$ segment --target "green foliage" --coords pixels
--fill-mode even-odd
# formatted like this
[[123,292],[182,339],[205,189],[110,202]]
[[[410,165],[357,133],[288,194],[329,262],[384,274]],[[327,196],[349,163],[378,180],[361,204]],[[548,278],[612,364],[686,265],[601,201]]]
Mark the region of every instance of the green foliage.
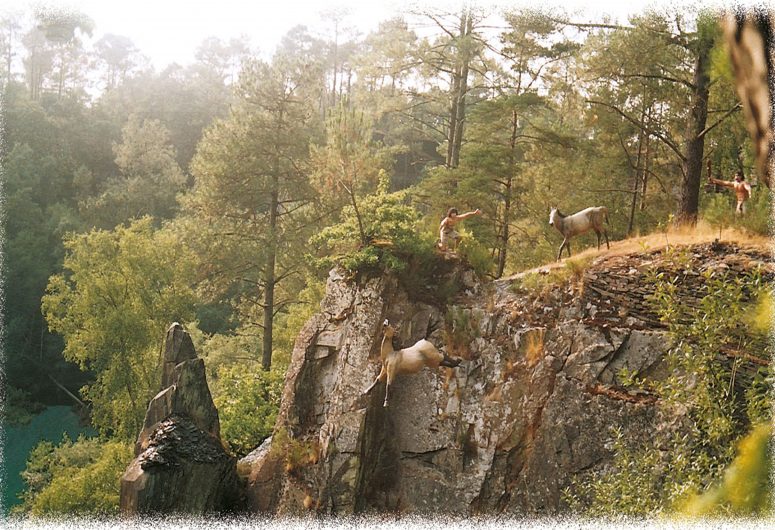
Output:
[[123,222],[148,215],[161,219],[170,219],[177,209],[176,195],[184,190],[186,178],[176,161],[175,148],[170,144],[169,132],[159,120],[145,120],[141,122],[139,117],[132,115],[122,130],[122,141],[114,146],[115,161],[122,175],[109,180],[101,194],[87,198],[81,202],[82,214],[96,226],[104,228],[111,228]]
[[684,514],[697,517],[718,516],[771,517],[773,513],[772,492],[770,477],[772,466],[771,446],[772,428],[771,423],[757,425],[739,444],[737,455],[724,473],[721,483],[701,495],[693,495],[681,509]]
[[275,349],[273,356],[281,367],[285,367],[289,364],[296,339],[303,326],[314,314],[320,310],[320,303],[325,294],[326,282],[309,275],[305,279],[304,286],[298,294],[294,304],[290,305],[287,311],[277,315],[274,331],[275,337],[274,345]]
[[710,198],[705,204],[701,214],[703,218],[720,231],[728,227],[741,228],[753,234],[765,236],[769,235],[769,227],[772,204],[772,193],[765,189],[758,189],[746,203],[746,213],[742,216],[735,214],[735,204],[734,193],[724,193],[712,194]]
[[195,262],[192,255],[167,230],[153,230],[151,219],[145,218],[125,227],[120,227],[110,232],[96,230],[84,235],[73,235],[66,240],[67,255],[63,267],[66,272],[51,277],[42,307],[50,328],[62,335],[65,341],[64,358],[78,363],[81,369],[94,371],[96,380],[81,391],[93,406],[92,420],[96,428],[106,435],[110,433],[127,440],[137,435],[148,402],[158,389],[160,369],[159,346],[170,323],[175,321],[184,322],[192,319],[195,299],[191,284]]
[[772,215],[773,196],[772,191],[761,186],[752,195],[746,204],[747,211],[741,218],[739,222],[740,226],[749,232],[759,235],[766,236],[770,235],[770,226]]
[[[410,206],[404,204],[405,192],[388,193],[389,180],[386,174],[382,173],[378,190],[360,200],[361,220],[352,206],[344,207],[342,214],[342,222],[325,228],[310,240],[313,245],[323,245],[333,253],[318,260],[319,266],[328,267],[339,264],[350,272],[388,271],[399,272],[405,269],[410,259],[415,256],[429,255],[433,250],[432,244],[417,235],[416,225],[420,214]],[[360,234],[359,223],[362,227],[367,243],[362,245]]]
[[302,57],[278,57],[271,65],[257,60],[247,61],[236,91],[237,99],[227,118],[216,122],[205,133],[191,165],[195,180],[194,189],[182,200],[185,215],[176,220],[183,239],[193,247],[201,258],[200,272],[204,280],[200,285],[200,291],[208,302],[231,308],[236,327],[242,327],[241,332],[260,336],[263,343],[262,362],[267,369],[271,364],[273,333],[272,325],[276,313],[292,302],[300,287],[294,279],[304,275],[308,265],[303,258],[305,243],[319,222],[311,204],[316,195],[307,178],[309,147],[316,130],[315,114],[312,110],[313,102],[309,94],[310,72],[301,65]]
[[711,226],[718,229],[720,239],[722,230],[734,224],[734,207],[731,202],[732,199],[726,194],[713,194],[707,202],[702,212],[702,218],[706,220]]
[[34,415],[44,409],[44,405],[31,399],[30,393],[24,390],[8,384],[5,388],[5,396],[3,412],[3,425],[10,426],[23,425],[29,423]]
[[[314,169],[311,179],[322,198],[333,209],[339,209],[346,204],[350,215],[354,219],[360,243],[365,246],[372,236],[364,218],[368,204],[361,204],[362,196],[374,190],[375,185],[388,177],[384,170],[389,164],[388,151],[372,141],[372,125],[363,114],[341,104],[329,114],[326,126],[326,143],[321,146],[311,145],[311,162]],[[386,185],[378,184],[387,193],[388,181]],[[376,256],[364,257],[369,261],[376,259]],[[348,215],[343,211],[343,219]]]
[[49,442],[42,442],[34,448],[28,459],[27,467],[22,475],[28,487],[23,496],[23,503],[15,508],[16,512],[39,516],[80,515],[84,516],[117,515],[119,507],[119,479],[134,456],[131,444],[117,441],[104,442],[97,439],[88,439],[81,437],[74,442],[65,437],[60,445],[55,446]]
[[646,515],[654,515],[655,507],[660,506],[663,501],[659,489],[664,484],[658,475],[661,465],[659,452],[650,450],[646,443],[634,448],[621,429],[614,429],[611,448],[615,455],[615,469],[595,477],[591,480],[574,484],[575,487],[564,492],[564,500],[574,512],[582,512],[585,516],[596,517],[626,516],[639,517]]
[[468,235],[466,229],[459,229],[458,231],[461,235],[461,240],[458,246],[457,251],[460,257],[481,277],[491,274],[495,266],[493,260],[491,251],[482,243],[477,239]]
[[222,437],[237,455],[245,455],[271,434],[279,408],[286,369],[289,363],[296,336],[304,324],[319,308],[319,303],[325,292],[325,283],[310,277],[307,281],[307,285],[298,295],[297,301],[286,311],[277,315],[274,331],[275,338],[272,369],[268,372],[260,369],[258,363],[260,354],[257,341],[252,336],[241,333],[239,328],[234,335],[216,334],[204,340],[198,348],[205,356],[211,390],[220,417]]
[[289,435],[288,431],[285,427],[281,427],[273,434],[272,445],[272,451],[276,453],[284,462],[286,472],[292,474],[298,473],[299,469],[308,465],[316,463],[319,457],[319,447],[316,440],[310,440],[296,439]]
[[444,315],[444,342],[448,354],[466,359],[470,359],[470,344],[474,339],[480,335],[477,318],[472,318],[471,312],[457,306],[452,305]]
[[221,436],[238,456],[243,456],[259,445],[267,437],[271,435],[277,415],[283,388],[285,367],[275,363],[270,371],[263,371],[258,363],[251,364],[237,364],[229,366],[222,366],[218,371],[216,379],[211,380],[214,401],[219,413],[221,425]]
[[[753,348],[757,356],[768,358],[768,352],[755,351],[758,344],[766,344],[766,332],[745,324],[751,298],[755,299],[768,288],[757,271],[741,277],[706,272],[698,306],[693,308],[684,303],[678,295],[676,277],[668,279],[660,273],[655,275],[656,289],[653,300],[672,337],[672,346],[665,360],[667,376],[663,379],[646,381],[626,373],[625,383],[646,386],[658,395],[660,411],[665,417],[679,417],[672,427],[660,429],[650,441],[637,445],[624,438],[621,431],[615,434],[613,470],[585,481],[580,479],[566,494],[569,504],[578,510],[587,505],[586,513],[593,515],[627,515],[649,516],[675,509],[693,492],[704,490],[731,461],[735,444],[753,422],[761,421],[771,414],[772,378],[764,377],[741,393],[735,391],[734,359],[731,367],[718,360],[719,353],[730,346],[744,352]],[[755,472],[750,479],[759,481]]]

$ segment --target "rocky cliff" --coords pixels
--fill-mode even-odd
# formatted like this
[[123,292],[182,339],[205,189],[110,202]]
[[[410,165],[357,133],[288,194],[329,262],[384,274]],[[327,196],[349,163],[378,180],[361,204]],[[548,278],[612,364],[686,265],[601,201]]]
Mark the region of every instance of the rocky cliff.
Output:
[[[629,436],[645,440],[667,420],[659,415],[655,396],[626,390],[617,377],[623,367],[644,377],[660,378],[664,369],[661,360],[668,347],[667,334],[645,299],[653,289],[647,271],[662,271],[678,277],[679,292],[687,305],[696,302],[696,289],[706,269],[740,273],[760,266],[771,279],[775,269],[764,249],[708,244],[686,248],[680,268],[660,250],[627,256],[604,256],[592,262],[578,277],[541,288],[529,287],[529,274],[485,283],[460,266],[452,266],[439,277],[439,284],[458,286],[458,293],[442,303],[424,293],[403,288],[394,277],[373,277],[352,281],[332,270],[320,312],[305,325],[296,341],[274,437],[251,458],[248,497],[253,511],[281,514],[317,513],[344,514],[390,511],[459,514],[549,514],[565,509],[561,493],[580,472],[604,468],[611,460],[612,427],[620,427]],[[391,388],[390,406],[382,407],[385,385],[379,384],[369,395],[361,395],[378,373],[381,324],[385,318],[398,325],[397,349],[426,337],[439,348],[464,360],[458,368],[425,369],[417,375],[399,377]],[[742,373],[764,360],[751,358]]]

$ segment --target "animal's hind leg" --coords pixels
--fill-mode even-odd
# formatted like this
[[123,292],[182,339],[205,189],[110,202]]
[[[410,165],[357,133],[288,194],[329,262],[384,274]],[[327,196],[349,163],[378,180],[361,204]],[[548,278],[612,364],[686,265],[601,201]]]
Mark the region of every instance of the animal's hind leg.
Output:
[[607,248],[608,249],[610,250],[610,246],[609,241],[607,235],[607,230],[604,230],[603,233],[605,237]]
[[599,231],[596,231],[597,241],[597,250],[599,251],[600,249],[601,235]]

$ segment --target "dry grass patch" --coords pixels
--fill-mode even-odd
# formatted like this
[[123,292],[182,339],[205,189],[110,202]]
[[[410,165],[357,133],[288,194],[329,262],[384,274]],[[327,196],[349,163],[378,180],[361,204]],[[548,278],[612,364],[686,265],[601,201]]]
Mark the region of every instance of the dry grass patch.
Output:
[[[670,246],[685,246],[712,242],[719,238],[719,229],[710,226],[707,222],[700,220],[695,227],[671,227],[665,232],[657,232],[643,236],[638,236],[618,241],[611,241],[609,249],[603,249],[599,251],[594,247],[588,248],[581,252],[577,253],[570,258],[565,258],[558,262],[553,262],[528,270],[518,273],[526,276],[533,273],[540,274],[548,274],[556,279],[561,277],[566,278],[570,276],[575,278],[579,274],[578,269],[581,264],[581,273],[591,264],[605,257],[618,256],[660,250]],[[767,237],[753,234],[732,228],[722,229],[720,241],[727,243],[735,243],[745,246],[764,248],[771,248],[772,240]],[[557,271],[567,268],[572,270],[563,272]]]

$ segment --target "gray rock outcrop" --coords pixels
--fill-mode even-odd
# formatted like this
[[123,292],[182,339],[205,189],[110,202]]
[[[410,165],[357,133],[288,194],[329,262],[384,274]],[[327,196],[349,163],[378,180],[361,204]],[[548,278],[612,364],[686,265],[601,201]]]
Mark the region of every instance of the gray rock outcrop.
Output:
[[[259,450],[251,463],[248,499],[254,511],[283,515],[304,513],[343,514],[395,511],[420,513],[533,515],[561,513],[565,506],[562,493],[580,473],[606,468],[612,457],[613,427],[636,439],[645,440],[667,420],[660,417],[655,396],[626,389],[619,379],[622,368],[641,377],[663,377],[662,358],[668,347],[667,333],[645,300],[654,287],[646,279],[647,268],[670,267],[659,251],[626,257],[603,257],[592,263],[577,284],[566,283],[543,293],[520,290],[518,277],[484,285],[462,270],[450,272],[466,282],[453,302],[442,304],[406,291],[392,278],[380,277],[351,281],[332,270],[320,312],[305,325],[296,341],[271,446]],[[385,318],[398,323],[397,346],[404,347],[425,336],[446,353],[466,359],[458,368],[430,370],[399,378],[391,389],[391,405],[383,409],[384,385],[377,385],[369,395],[361,395],[379,371],[380,325]],[[742,272],[763,265],[771,277],[774,269],[765,251],[705,246],[694,247],[692,270],[723,266]],[[692,303],[692,282],[702,281],[687,273],[683,278],[687,303]]]
[[190,336],[179,324],[175,323],[167,330],[163,362],[162,389],[150,402],[142,428],[135,446],[136,457],[121,479],[120,507],[123,514],[172,513],[201,514],[232,511],[239,505],[241,494],[236,469],[236,459],[227,453],[220,441],[220,428],[218,415],[207,385],[203,360],[197,357]]

